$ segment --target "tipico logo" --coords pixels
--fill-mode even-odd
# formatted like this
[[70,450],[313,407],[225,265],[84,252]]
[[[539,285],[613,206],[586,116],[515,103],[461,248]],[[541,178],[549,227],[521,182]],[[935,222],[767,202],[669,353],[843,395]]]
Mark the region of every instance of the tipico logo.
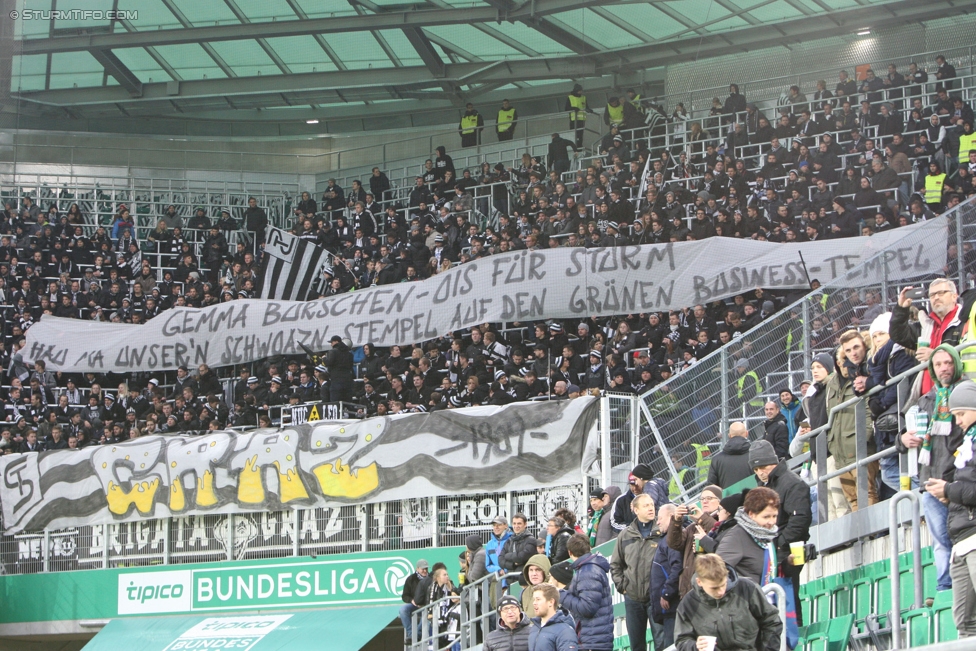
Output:
[[191,610],[192,598],[192,574],[190,570],[170,571],[120,574],[118,580],[118,611],[119,615],[173,612],[186,612]]

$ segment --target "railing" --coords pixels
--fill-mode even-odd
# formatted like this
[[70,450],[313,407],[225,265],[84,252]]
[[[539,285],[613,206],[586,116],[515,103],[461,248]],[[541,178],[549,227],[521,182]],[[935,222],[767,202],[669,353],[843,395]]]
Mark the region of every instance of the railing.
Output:
[[920,497],[909,489],[898,493],[890,500],[890,514],[889,537],[891,548],[891,611],[888,616],[888,621],[891,628],[892,649],[901,649],[901,597],[900,588],[901,576],[899,564],[899,553],[898,532],[900,528],[900,521],[898,515],[898,504],[906,499],[911,503],[912,511],[911,529],[912,533],[914,600],[913,608],[923,608],[923,585],[921,541]]
[[[411,613],[411,630],[408,634],[408,641],[405,645],[406,651],[446,651],[458,645],[461,650],[470,649],[480,644],[493,628],[493,624],[497,618],[493,604],[502,596],[501,592],[507,591],[500,582],[502,575],[498,572],[487,575],[463,587],[459,595],[444,597]],[[450,623],[445,630],[441,630],[440,612],[446,607],[457,612],[450,619],[458,624],[452,631]],[[409,633],[418,631],[422,632],[419,639],[415,639]]]
[[[650,464],[660,476],[675,476],[674,454],[694,465],[692,444],[712,446],[713,451],[721,445],[732,421],[741,421],[753,430],[753,438],[762,438],[762,431],[755,431],[764,420],[763,403],[777,400],[780,389],[789,389],[796,395],[800,382],[807,376],[814,354],[834,351],[839,336],[849,327],[870,325],[870,320],[893,305],[899,287],[885,279],[888,268],[883,251],[801,299],[789,305],[686,370],[641,396],[640,407],[642,413],[639,460]],[[896,453],[892,447],[868,457],[866,428],[863,419],[857,419],[859,448],[856,463],[829,473],[819,466],[819,502],[821,523],[827,518],[827,480],[856,468],[862,476],[858,479],[859,504],[867,504],[866,464]],[[950,236],[955,236],[956,250],[963,251],[963,244],[976,239],[976,200],[971,199],[946,214]],[[969,286],[969,276],[961,264],[954,270],[950,259],[946,269],[920,272],[916,280],[925,281],[948,275],[954,276],[961,291]],[[827,426],[794,438],[794,447],[816,439],[817,460],[825,460]],[[859,283],[855,280],[859,272],[878,267],[883,275],[881,282]],[[863,401],[853,399],[836,408],[854,408]],[[746,360],[747,370],[740,374],[735,367],[738,360]],[[921,366],[892,379],[891,383],[920,370]],[[745,399],[739,396],[751,396],[757,380],[760,386],[755,396]],[[689,495],[704,484],[701,477],[697,487],[688,487]],[[808,270],[812,279],[816,277],[816,270]],[[656,445],[662,454],[651,454]],[[903,245],[921,244],[921,239]]]

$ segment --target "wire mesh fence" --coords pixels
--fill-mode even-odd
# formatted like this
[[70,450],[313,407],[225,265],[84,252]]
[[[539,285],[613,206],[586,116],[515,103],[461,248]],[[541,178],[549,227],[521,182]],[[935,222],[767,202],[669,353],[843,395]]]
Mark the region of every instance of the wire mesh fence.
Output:
[[[896,306],[899,290],[908,285],[925,285],[937,278],[951,278],[961,291],[973,284],[972,262],[976,253],[976,205],[971,199],[948,212],[942,219],[946,219],[946,263],[919,258],[928,234],[916,233],[899,243],[897,249],[872,252],[868,240],[862,262],[853,264],[845,258],[830,262],[843,272],[835,278],[773,313],[749,330],[732,327],[744,316],[738,300],[725,307],[726,318],[715,326],[725,326],[735,332],[729,343],[640,397],[641,417],[637,461],[650,464],[659,477],[678,477],[684,491],[690,495],[706,482],[708,463],[707,456],[721,449],[731,423],[742,422],[748,428],[752,441],[764,437],[764,403],[781,401],[781,392],[786,391],[799,400],[801,384],[808,378],[812,356],[825,352],[833,356],[841,334],[853,328],[867,331],[874,319]],[[813,285],[819,285],[815,276],[820,272],[833,274],[834,270],[808,269]]]

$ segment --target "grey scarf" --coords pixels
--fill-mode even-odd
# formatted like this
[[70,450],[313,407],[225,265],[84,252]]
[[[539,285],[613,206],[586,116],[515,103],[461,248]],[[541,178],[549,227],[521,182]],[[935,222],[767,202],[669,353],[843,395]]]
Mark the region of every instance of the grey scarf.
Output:
[[745,529],[760,547],[765,547],[773,541],[778,536],[778,528],[775,524],[770,530],[761,526],[748,516],[743,507],[739,507],[735,515],[735,518],[739,526]]

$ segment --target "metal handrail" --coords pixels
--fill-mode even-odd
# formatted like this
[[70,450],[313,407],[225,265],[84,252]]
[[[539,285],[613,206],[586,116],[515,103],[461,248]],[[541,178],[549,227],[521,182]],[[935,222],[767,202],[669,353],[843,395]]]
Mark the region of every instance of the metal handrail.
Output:
[[901,649],[901,621],[899,547],[897,535],[900,526],[898,515],[898,503],[907,498],[912,504],[912,538],[914,593],[914,608],[920,608],[923,603],[921,538],[920,525],[920,498],[914,491],[904,490],[891,497],[889,505],[889,532],[891,548],[890,566],[891,576],[891,611],[889,615],[889,624],[891,628],[892,650]]
[[[497,571],[489,574],[463,587],[459,595],[442,598],[411,612],[411,630],[407,632],[410,639],[404,647],[409,651],[427,651],[442,633],[438,629],[438,621],[434,615],[441,604],[449,600],[458,600],[460,605],[460,622],[457,639],[442,649],[435,646],[433,651],[444,651],[459,642],[463,650],[475,646],[478,635],[477,626],[481,626],[482,640],[488,632],[483,622],[494,615],[493,609],[484,607],[490,602],[490,591],[493,584],[501,585],[502,571]],[[419,624],[422,630],[420,640],[414,640],[412,633],[417,630]],[[431,627],[426,626],[427,618],[431,619]],[[481,603],[481,614],[476,612]]]
[[767,596],[772,595],[776,597],[776,604],[783,627],[779,645],[780,651],[787,651],[787,638],[786,634],[787,618],[786,594],[784,588],[780,585],[776,583],[770,583],[762,587],[763,594]]

